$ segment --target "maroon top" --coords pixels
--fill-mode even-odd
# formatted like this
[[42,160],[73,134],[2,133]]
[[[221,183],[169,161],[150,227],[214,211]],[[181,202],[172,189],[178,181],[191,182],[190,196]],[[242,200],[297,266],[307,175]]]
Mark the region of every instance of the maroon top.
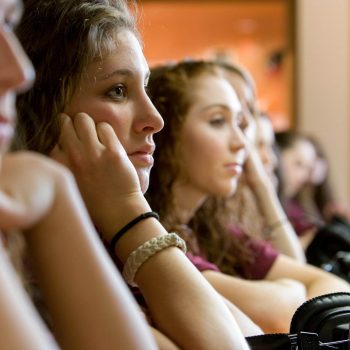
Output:
[[[250,262],[242,266],[241,277],[248,279],[257,280],[265,278],[276,259],[279,254],[278,251],[273,248],[270,243],[265,241],[256,239],[248,236],[235,226],[232,224],[229,228],[229,232],[237,237],[246,243],[248,237],[248,246],[252,253],[252,258]],[[195,255],[187,252],[187,256],[192,263],[196,266],[199,271],[203,271],[210,270],[220,272],[220,269],[214,264],[209,262],[206,258],[205,254]]]
[[292,200],[287,200],[284,204],[285,209],[287,217],[292,225],[298,236],[303,236],[308,231],[317,227],[316,222],[308,215],[304,209],[297,200],[290,199]]

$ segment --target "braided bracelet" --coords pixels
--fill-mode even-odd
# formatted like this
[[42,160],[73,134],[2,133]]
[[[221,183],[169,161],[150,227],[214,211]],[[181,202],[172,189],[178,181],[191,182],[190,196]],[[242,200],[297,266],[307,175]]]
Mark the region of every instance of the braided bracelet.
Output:
[[141,214],[134,219],[128,223],[114,235],[110,243],[109,248],[113,254],[115,246],[122,236],[129,230],[139,222],[143,220],[148,218],[153,217],[159,220],[159,216],[156,212],[152,211]]
[[131,253],[127,259],[122,273],[125,279],[128,284],[134,287],[138,285],[134,282],[134,277],[139,269],[147,260],[160,251],[172,246],[175,246],[179,248],[186,254],[186,245],[184,240],[179,237],[176,233],[169,233],[167,234],[155,237],[144,243]]

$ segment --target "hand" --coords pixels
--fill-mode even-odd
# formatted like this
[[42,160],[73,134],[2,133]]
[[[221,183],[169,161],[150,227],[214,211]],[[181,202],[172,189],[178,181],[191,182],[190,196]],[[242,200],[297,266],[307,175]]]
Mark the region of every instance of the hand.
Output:
[[245,175],[247,180],[250,185],[254,188],[261,185],[262,183],[269,182],[270,180],[267,174],[263,164],[256,148],[251,142],[247,142],[248,155],[245,166]]
[[[58,144],[51,153],[52,158],[67,166],[73,172],[86,205],[96,227],[103,233],[109,235],[114,233],[130,219],[146,210],[141,208],[146,207],[148,211],[148,205],[142,194],[138,177],[135,169],[111,126],[104,122],[96,124],[91,117],[84,113],[79,113],[73,119],[62,113],[62,130]],[[133,214],[134,209],[138,214]]]
[[2,169],[0,175],[0,228],[4,230],[17,229],[26,229],[37,223],[50,209],[54,200],[55,194],[55,174],[63,169],[59,167],[51,161],[39,155],[28,152],[19,152],[6,155],[3,159]]

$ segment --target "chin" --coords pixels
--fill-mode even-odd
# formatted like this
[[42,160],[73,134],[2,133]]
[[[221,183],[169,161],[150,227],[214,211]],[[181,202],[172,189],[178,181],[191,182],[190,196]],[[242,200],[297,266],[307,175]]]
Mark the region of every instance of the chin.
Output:
[[237,183],[236,180],[233,184],[232,182],[226,186],[219,188],[218,189],[214,195],[223,198],[228,198],[232,196],[236,193],[237,187]]
[[150,169],[146,169],[142,168],[143,169],[136,169],[138,176],[140,184],[141,189],[143,194],[147,191],[149,185]]

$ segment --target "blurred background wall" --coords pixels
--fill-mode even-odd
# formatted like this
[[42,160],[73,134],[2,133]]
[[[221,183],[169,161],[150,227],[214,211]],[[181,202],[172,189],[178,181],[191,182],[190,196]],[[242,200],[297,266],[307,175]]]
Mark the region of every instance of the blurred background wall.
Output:
[[139,4],[139,27],[144,40],[144,51],[150,65],[187,58],[210,58],[217,57],[237,62],[247,68],[252,74],[256,82],[260,106],[270,115],[276,130],[294,128],[314,135],[324,147],[331,165],[331,180],[340,199],[350,203],[350,139],[350,106],[349,102],[350,92],[350,0],[179,0],[141,0]]
[[296,50],[297,56],[295,68],[296,74],[297,125],[300,130],[309,132],[317,136],[324,146],[331,165],[332,182],[336,188],[339,197],[349,202],[350,194],[350,110],[349,104],[350,92],[349,88],[350,78],[350,54],[349,50],[350,40],[350,0],[298,0],[296,12]]

